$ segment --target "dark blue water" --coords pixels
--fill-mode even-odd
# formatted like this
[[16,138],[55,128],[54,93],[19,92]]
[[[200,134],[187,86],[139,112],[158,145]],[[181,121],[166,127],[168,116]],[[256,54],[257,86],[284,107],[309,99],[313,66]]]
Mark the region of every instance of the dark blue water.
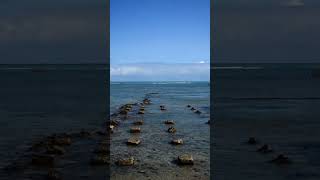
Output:
[[[28,165],[24,171],[14,172],[15,177],[3,173],[2,168],[15,162],[23,162],[31,159],[23,158],[31,143],[53,133],[76,132],[82,129],[91,129],[100,128],[106,119],[106,85],[105,80],[106,68],[102,65],[1,65],[0,68],[0,141],[0,157],[1,177],[8,179],[22,179],[27,177],[33,179],[43,179],[42,175],[48,173],[44,170],[31,170]],[[90,151],[97,145],[96,139],[92,139],[91,141],[87,140],[76,142],[71,146],[66,149],[67,153],[61,158],[61,163],[57,165],[58,170],[64,173],[63,177],[81,179],[79,176],[89,176],[92,172],[96,172],[95,177],[105,176],[106,172],[101,170],[91,169],[88,162],[91,157]],[[79,174],[74,174],[73,171],[79,171]]]
[[[214,125],[212,129],[214,164],[213,174],[216,179],[319,179],[320,159],[319,153],[320,151],[320,135],[319,131],[320,125],[320,91],[319,64],[221,64],[216,66],[229,68],[215,68],[214,73]],[[292,159],[293,163],[286,166],[278,166],[267,162],[282,152]],[[261,154],[254,151],[265,142],[273,147],[276,152],[268,154]],[[244,143],[251,136],[256,137],[262,143],[255,146],[249,146]]]

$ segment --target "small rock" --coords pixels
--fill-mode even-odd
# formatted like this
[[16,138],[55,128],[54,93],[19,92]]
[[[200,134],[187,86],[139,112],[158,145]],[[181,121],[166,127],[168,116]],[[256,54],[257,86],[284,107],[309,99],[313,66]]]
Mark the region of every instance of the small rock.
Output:
[[201,111],[197,110],[194,112],[197,114],[201,114]]
[[142,130],[138,127],[131,127],[130,130],[131,133],[140,133],[141,131]]
[[175,133],[177,131],[176,128],[172,127],[169,127],[167,131],[170,133]]
[[172,125],[176,123],[172,120],[167,120],[163,122],[166,124]]
[[253,137],[250,137],[248,141],[247,142],[248,144],[253,145],[257,144],[257,140]]
[[47,153],[50,154],[56,154],[61,155],[65,153],[65,149],[63,147],[55,145],[51,146],[48,146],[47,149]]
[[210,120],[209,119],[206,123],[206,124],[210,124]]
[[178,164],[181,165],[192,165],[194,164],[194,160],[192,156],[193,155],[185,154],[180,156],[179,156],[177,160]]
[[281,165],[284,164],[289,164],[293,162],[289,159],[289,158],[282,154],[278,155],[278,156],[269,162],[277,164]]
[[141,110],[137,113],[140,114],[145,114],[144,110]]
[[192,110],[196,110],[193,106],[191,109]]
[[171,144],[176,145],[182,145],[183,144],[183,140],[181,139],[175,139],[171,141]]
[[143,123],[143,120],[139,120],[132,123],[135,125],[143,125],[144,121]]
[[127,142],[128,145],[139,145],[141,141],[140,140],[140,139],[133,137],[131,138],[129,138]]
[[188,108],[192,107],[190,106],[192,105],[187,105]]
[[116,160],[116,165],[121,166],[130,166],[134,165],[134,161],[135,161],[133,157],[128,157],[130,158],[122,158],[117,161]]
[[54,169],[50,169],[47,175],[47,179],[50,180],[61,180],[62,179],[60,173],[59,173],[55,170]]
[[270,146],[266,144],[265,144],[256,150],[258,151],[256,152],[269,153],[274,151],[270,148]]

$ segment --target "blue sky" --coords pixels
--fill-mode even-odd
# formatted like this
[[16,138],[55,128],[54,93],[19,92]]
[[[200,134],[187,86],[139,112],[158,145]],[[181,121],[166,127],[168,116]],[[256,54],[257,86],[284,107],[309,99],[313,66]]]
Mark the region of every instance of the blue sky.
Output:
[[[210,38],[210,0],[114,0],[110,0],[110,27],[111,79],[114,80],[203,80],[209,80]],[[204,67],[203,71],[198,69]],[[189,73],[184,70],[189,69]]]

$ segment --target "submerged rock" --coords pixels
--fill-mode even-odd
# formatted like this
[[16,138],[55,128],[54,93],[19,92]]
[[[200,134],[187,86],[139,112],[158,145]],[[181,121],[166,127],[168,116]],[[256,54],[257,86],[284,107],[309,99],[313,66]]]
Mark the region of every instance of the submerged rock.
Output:
[[50,180],[61,180],[62,178],[59,172],[53,169],[50,169],[47,175],[47,179]]
[[130,158],[122,158],[116,161],[116,165],[121,166],[130,166],[134,165],[134,164],[135,161],[133,157],[128,157]]
[[141,110],[137,113],[140,114],[145,114],[145,111],[143,110]]
[[140,133],[141,131],[142,130],[138,127],[131,127],[130,130],[131,133]]
[[32,158],[32,163],[33,165],[46,166],[53,166],[54,164],[54,156],[52,155],[33,155]]
[[292,162],[289,158],[282,154],[278,155],[277,157],[270,161],[271,163],[280,164],[278,165],[287,164],[291,164]]
[[176,123],[172,120],[168,120],[164,121],[165,124],[172,125]]
[[130,137],[127,141],[127,144],[130,145],[139,145],[141,141],[140,140],[139,138],[133,137],[131,139]]
[[192,107],[190,106],[192,105],[187,105],[188,108]]
[[169,127],[167,131],[170,133],[175,133],[177,131],[176,128],[172,127]]
[[272,148],[267,144],[265,144],[256,150],[258,151],[256,152],[268,153],[273,152]]
[[47,151],[45,151],[49,154],[56,154],[61,155],[65,153],[65,149],[63,147],[55,145],[51,146],[49,146],[47,147]]
[[183,144],[183,140],[181,139],[175,139],[171,141],[171,144],[176,145],[182,145]]
[[144,121],[143,123],[143,120],[139,120],[132,123],[135,125],[143,125]]
[[160,105],[160,110],[165,111],[163,110],[167,110],[166,109],[164,105]]
[[194,160],[192,156],[193,155],[185,154],[183,155],[178,156],[177,163],[180,165],[192,165],[194,164]]
[[259,142],[255,139],[257,138],[251,137],[250,137],[247,142],[248,144],[253,145],[257,144]]
[[202,112],[198,110],[196,110],[195,113],[197,114],[201,114]]
[[193,106],[191,109],[192,110],[196,110]]

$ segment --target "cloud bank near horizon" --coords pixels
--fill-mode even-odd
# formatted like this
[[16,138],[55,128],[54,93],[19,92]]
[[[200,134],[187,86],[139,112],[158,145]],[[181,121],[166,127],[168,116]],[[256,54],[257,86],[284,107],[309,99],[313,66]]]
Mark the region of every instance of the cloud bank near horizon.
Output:
[[111,65],[110,73],[111,77],[111,81],[209,81],[210,77],[210,64],[201,62],[202,63],[192,63],[162,64],[158,63],[148,64],[131,64]]

